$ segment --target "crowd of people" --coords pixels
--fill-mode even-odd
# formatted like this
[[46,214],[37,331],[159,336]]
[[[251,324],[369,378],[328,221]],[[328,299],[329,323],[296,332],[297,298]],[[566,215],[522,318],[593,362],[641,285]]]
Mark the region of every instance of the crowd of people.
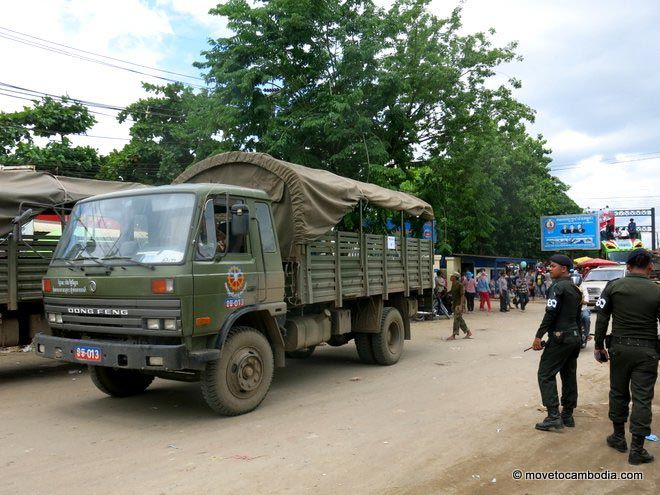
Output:
[[[496,278],[490,278],[483,268],[476,276],[469,270],[461,274],[457,272],[459,283],[463,286],[465,302],[462,306],[463,311],[469,313],[475,311],[475,300],[479,297],[479,311],[492,312],[492,299],[500,299],[500,312],[506,312],[514,308],[524,311],[528,302],[538,297],[547,298],[547,293],[552,281],[545,265],[540,263],[532,269],[527,269],[524,261],[521,265],[510,265],[499,271]],[[437,305],[437,314],[451,315],[451,307],[450,294],[446,274],[443,270],[436,269],[435,284],[435,290]]]

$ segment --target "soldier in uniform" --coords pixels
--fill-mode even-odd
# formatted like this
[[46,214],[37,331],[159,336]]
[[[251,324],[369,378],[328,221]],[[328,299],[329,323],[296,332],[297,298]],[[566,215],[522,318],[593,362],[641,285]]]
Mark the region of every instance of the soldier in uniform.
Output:
[[[578,393],[576,372],[581,340],[581,321],[580,317],[581,293],[570,279],[571,259],[564,255],[557,254],[550,258],[549,271],[554,281],[549,290],[545,314],[532,345],[534,350],[544,350],[540,360],[538,372],[538,381],[543,403],[547,410],[547,417],[541,422],[536,424],[536,429],[546,431],[563,428],[563,426],[574,427],[573,411],[576,406]],[[557,373],[561,375],[562,385],[561,403],[563,407],[560,415],[556,378]],[[548,339],[544,349],[542,339],[547,332]]]
[[[660,318],[660,287],[647,278],[653,268],[651,253],[644,249],[637,249],[631,252],[627,260],[628,273],[625,277],[609,282],[596,303],[598,313],[596,325],[594,357],[600,362],[610,361],[609,417],[613,424],[613,434],[607,437],[607,445],[621,452],[626,452],[625,423],[628,419],[632,390],[632,412],[630,416],[630,431],[632,435],[629,463],[634,465],[651,462],[655,458],[644,449],[645,436],[651,434],[652,403],[658,371],[658,322]],[[611,336],[605,337],[611,315],[613,320]],[[608,339],[609,354],[602,344]]]
[[456,272],[452,274],[451,279],[452,285],[450,290],[452,298],[452,307],[454,316],[453,331],[452,335],[445,340],[455,340],[459,333],[459,327],[465,334],[466,339],[472,338],[472,334],[464,320],[462,314],[463,313],[462,306],[465,299],[465,289],[460,280],[460,274]]

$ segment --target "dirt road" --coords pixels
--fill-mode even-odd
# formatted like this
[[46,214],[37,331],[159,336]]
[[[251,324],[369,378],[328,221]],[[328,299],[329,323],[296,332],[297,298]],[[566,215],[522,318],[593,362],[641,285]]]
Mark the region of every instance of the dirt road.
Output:
[[[307,361],[291,361],[286,369],[278,370],[269,396],[256,412],[232,419],[214,416],[203,402],[197,385],[157,380],[143,396],[112,400],[96,390],[83,367],[56,364],[22,353],[0,355],[0,494],[131,493],[152,494],[267,494],[394,494],[629,493],[657,493],[660,489],[658,462],[640,467],[628,466],[626,456],[604,446],[604,438],[611,428],[607,416],[608,367],[592,360],[591,343],[578,362],[580,396],[575,428],[556,433],[537,432],[532,425],[543,417],[535,378],[539,353],[521,351],[530,344],[544,306],[535,302],[526,312],[471,314],[465,318],[475,334],[475,340],[442,341],[451,331],[450,320],[416,323],[402,359],[395,367],[362,366],[353,345],[338,348],[322,347]],[[642,472],[644,481],[516,481],[511,477],[514,469],[525,471],[578,471]],[[660,434],[660,408],[654,404],[655,432]],[[647,442],[649,451],[660,457],[659,443]]]

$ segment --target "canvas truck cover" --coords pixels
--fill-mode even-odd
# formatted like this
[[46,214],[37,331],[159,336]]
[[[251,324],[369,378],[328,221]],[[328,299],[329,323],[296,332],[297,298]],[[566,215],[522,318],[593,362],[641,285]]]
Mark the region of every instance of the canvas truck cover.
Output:
[[13,230],[12,219],[28,208],[32,209],[35,215],[54,207],[63,206],[70,206],[81,199],[100,194],[145,187],[147,186],[131,182],[119,182],[56,176],[47,172],[21,169],[14,170],[0,169],[0,236],[4,236]]
[[311,241],[326,233],[362,200],[382,208],[404,212],[412,216],[433,219],[433,211],[430,205],[414,196],[339,176],[325,170],[310,168],[276,159],[269,155],[260,153],[230,152],[212,156],[191,166],[175,179],[173,183],[221,183],[264,190],[273,203],[273,212],[282,253],[285,258],[290,257],[294,245]]

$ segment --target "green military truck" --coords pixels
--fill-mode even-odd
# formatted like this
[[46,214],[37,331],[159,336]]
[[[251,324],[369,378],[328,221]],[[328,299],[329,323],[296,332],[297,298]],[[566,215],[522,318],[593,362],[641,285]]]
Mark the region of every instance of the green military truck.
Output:
[[362,362],[395,365],[402,353],[404,339],[410,339],[410,318],[421,305],[431,305],[433,254],[430,240],[334,230],[335,225],[348,213],[367,204],[426,219],[433,218],[430,205],[409,195],[273,159],[269,155],[237,152],[213,156],[188,168],[172,185],[93,197],[76,204],[43,282],[45,313],[53,335],[39,334],[33,340],[36,354],[43,357],[88,364],[94,385],[111,396],[122,397],[143,392],[156,377],[201,382],[202,393],[210,408],[223,415],[238,415],[255,409],[267,395],[275,368],[284,366],[286,357],[308,357],[318,344],[342,345],[354,340]]

